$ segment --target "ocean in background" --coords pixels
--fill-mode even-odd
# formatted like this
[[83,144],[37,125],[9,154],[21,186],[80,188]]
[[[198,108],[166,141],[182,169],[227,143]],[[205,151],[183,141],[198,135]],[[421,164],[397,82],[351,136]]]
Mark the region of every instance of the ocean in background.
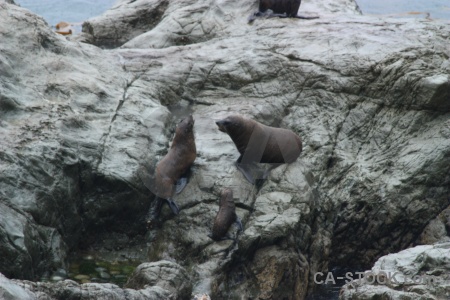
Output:
[[355,0],[364,14],[376,15],[379,14],[383,15],[394,14],[400,17],[425,17],[428,13],[430,18],[435,19],[450,19],[450,0]]
[[112,6],[117,0],[14,0],[16,4],[18,4],[22,7],[26,8],[35,13],[43,17],[49,25],[53,26],[62,21],[70,23],[80,23],[92,17],[100,15]]
[[[52,26],[62,21],[73,23],[81,23],[90,18],[101,14],[112,6],[117,0],[20,0],[15,0],[16,3],[23,7],[28,9],[41,16]],[[424,18],[428,12],[431,18],[435,18],[450,19],[450,0],[356,0],[359,6],[364,14],[384,15],[393,14],[404,17]]]

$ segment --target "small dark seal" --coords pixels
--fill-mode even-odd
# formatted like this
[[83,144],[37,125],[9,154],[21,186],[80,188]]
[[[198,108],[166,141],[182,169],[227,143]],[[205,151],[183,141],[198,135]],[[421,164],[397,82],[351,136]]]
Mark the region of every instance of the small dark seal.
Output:
[[319,17],[310,17],[297,15],[301,2],[301,0],[260,0],[259,5],[258,12],[256,12],[249,17],[248,20],[249,23],[253,22],[257,17],[273,17],[288,18],[311,19],[316,19]]
[[216,122],[219,130],[228,134],[238,149],[240,156],[236,162],[236,165],[250,183],[255,184],[255,179],[250,170],[249,166],[254,163],[266,163],[272,166],[265,172],[261,179],[265,179],[270,170],[282,164],[294,162],[299,156],[302,150],[302,142],[300,137],[291,130],[267,126],[253,120],[245,118],[239,115],[231,115],[224,119]]
[[221,197],[219,203],[219,210],[214,221],[212,229],[212,233],[211,238],[216,241],[227,239],[226,235],[231,225],[236,222],[240,230],[242,230],[242,224],[236,214],[235,209],[235,205],[233,199],[233,194],[231,189],[226,188],[221,191]]
[[179,208],[172,198],[174,192],[178,194],[183,190],[187,183],[187,178],[189,174],[191,166],[196,158],[196,147],[193,128],[194,122],[192,115],[180,121],[177,126],[174,138],[170,149],[160,162],[157,164],[153,181],[151,185],[151,190],[156,196],[154,207],[151,207],[147,217],[148,224],[159,216],[162,206],[164,200],[166,200],[173,213],[178,214]]

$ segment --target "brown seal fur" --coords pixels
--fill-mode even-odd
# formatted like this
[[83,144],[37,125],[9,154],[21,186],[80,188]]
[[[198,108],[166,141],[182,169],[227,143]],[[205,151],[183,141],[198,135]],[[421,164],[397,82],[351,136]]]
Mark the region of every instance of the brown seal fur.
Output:
[[[259,0],[259,6],[258,11],[249,17],[249,22],[253,22],[256,17],[266,16],[271,17],[291,18],[308,19],[315,19],[319,17],[309,17],[301,16],[297,15],[301,2],[301,0]],[[267,13],[270,9],[273,13]]]
[[271,163],[275,164],[292,163],[298,158],[302,150],[302,141],[300,137],[291,130],[267,126],[251,119],[245,118],[239,115],[231,115],[224,119],[216,122],[220,131],[227,133],[233,141],[241,155],[239,163],[249,163],[253,162],[260,163]]
[[223,239],[227,233],[229,228],[233,223],[237,221],[237,216],[235,210],[235,205],[233,199],[233,194],[231,189],[226,188],[221,191],[221,197],[219,203],[219,210],[214,221],[212,229],[212,234],[211,238],[217,241]]
[[170,202],[175,190],[176,182],[185,174],[189,171],[190,167],[196,159],[196,146],[193,128],[194,122],[192,115],[184,119],[178,124],[174,138],[170,149],[161,161],[157,164],[154,179],[154,192],[157,197],[167,200],[172,210],[176,213]]
[[276,14],[282,14],[286,13],[287,17],[296,17],[301,3],[301,0],[260,0],[259,3],[259,12],[265,12],[270,9],[271,10]]

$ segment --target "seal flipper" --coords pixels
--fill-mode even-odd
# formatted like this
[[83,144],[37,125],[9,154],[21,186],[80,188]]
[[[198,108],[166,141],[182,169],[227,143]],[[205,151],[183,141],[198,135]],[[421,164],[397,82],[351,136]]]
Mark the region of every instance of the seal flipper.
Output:
[[241,164],[237,162],[236,161],[236,166],[238,169],[251,184],[255,184],[255,180],[253,177],[249,167],[248,168],[249,164]]
[[282,14],[275,13],[271,12],[273,13],[268,13],[267,16],[267,18],[279,17],[280,18],[286,18],[290,17],[288,15],[284,13]]
[[178,194],[184,189],[187,184],[188,180],[188,178],[186,177],[182,177],[177,180],[175,188],[175,193]]
[[175,202],[175,201],[169,198],[170,199],[166,199],[167,202],[170,208],[175,215],[178,215],[179,213],[179,208]]
[[248,20],[247,18],[248,24],[254,23],[253,22],[256,18],[260,16],[260,12],[256,12],[252,14],[248,17]]
[[188,179],[191,173],[191,168],[189,167],[181,176],[177,181],[175,185],[175,193],[178,194],[185,188],[188,182]]
[[155,197],[154,204],[150,206],[149,210],[147,214],[146,219],[147,227],[152,227],[152,225],[159,216],[162,208],[163,200],[163,199],[159,197]]
[[251,184],[255,184],[255,180],[252,175],[248,166],[250,164],[245,164],[241,163],[243,156],[243,154],[241,154],[235,163],[235,164],[238,169]]

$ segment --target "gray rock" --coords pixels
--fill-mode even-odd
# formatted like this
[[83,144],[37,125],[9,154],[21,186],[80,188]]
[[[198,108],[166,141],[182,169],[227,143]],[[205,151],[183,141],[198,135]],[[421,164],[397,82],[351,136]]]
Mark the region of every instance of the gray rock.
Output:
[[[176,119],[184,113],[193,112],[198,154],[188,186],[175,199],[182,211],[175,218],[165,206],[161,215],[161,227],[150,231],[134,249],[146,249],[149,261],[172,260],[180,266],[160,278],[183,275],[191,279],[193,294],[207,294],[214,298],[232,294],[241,297],[284,297],[291,290],[300,299],[312,288],[314,272],[328,270],[328,266],[369,267],[378,257],[410,247],[428,224],[436,224],[423,242],[439,241],[449,226],[448,215],[442,212],[448,205],[450,178],[450,66],[448,46],[450,23],[437,20],[403,19],[361,16],[353,0],[303,2],[300,13],[320,15],[318,20],[260,19],[247,26],[247,16],[256,9],[256,1],[140,1],[119,1],[114,9],[85,23],[83,36],[69,40],[52,32],[43,19],[17,6],[0,1],[0,28],[3,36],[0,51],[0,203],[0,270],[10,278],[34,279],[63,266],[69,251],[79,246],[118,240],[122,236],[142,236],[145,228],[144,218],[153,196],[140,179],[139,171],[166,153]],[[214,121],[236,111],[268,125],[288,128],[300,134],[305,144],[299,161],[273,170],[261,188],[248,184],[233,164],[239,155],[229,137],[217,130]],[[116,298],[169,297],[173,291],[158,285],[139,290],[123,289],[111,284],[77,284],[67,280],[56,283],[13,282],[31,292],[59,299],[68,293],[75,299],[92,296]],[[245,225],[240,235],[234,227],[230,233],[236,239],[214,243],[208,236],[218,205],[219,191],[224,187],[231,187],[236,198],[237,213]],[[97,45],[122,49],[105,50],[78,41],[90,41]],[[107,250],[115,254],[119,245],[109,242]]]
[[[136,174],[139,162],[149,150],[153,153],[165,146],[164,126],[168,118],[168,110],[152,100],[131,108],[126,102],[144,98],[145,88],[134,88],[132,92],[127,91],[135,76],[124,72],[117,55],[104,52],[93,46],[70,42],[52,32],[43,19],[20,7],[0,2],[1,27],[15,28],[14,33],[2,37],[0,98],[1,132],[3,140],[0,150],[0,192],[2,253],[6,254],[0,262],[2,273],[17,278],[36,279],[45,269],[61,267],[69,249],[78,244],[83,230],[118,227],[126,232],[141,230],[142,224],[137,225],[135,219],[145,215],[145,208],[149,203],[149,194]],[[123,146],[112,146],[118,142]]]
[[35,299],[35,298],[32,293],[31,293],[17,284],[13,282],[0,273],[0,298],[6,300],[30,300]]
[[171,299],[185,299],[191,297],[192,287],[192,283],[189,275],[184,268],[177,264],[169,261],[160,261],[152,263],[146,263],[139,265],[130,277],[125,287],[136,289],[142,289],[148,286],[157,286],[168,291],[170,295]]
[[449,206],[427,225],[424,230],[419,237],[417,241],[418,244],[434,244],[440,242],[450,242],[450,206]]
[[352,282],[345,285],[341,290],[340,299],[361,299],[365,300],[376,299],[412,299],[419,299],[423,300],[428,299],[448,299],[450,296],[450,243],[443,243],[432,245],[418,246],[401,251],[401,252],[381,257],[375,264],[371,271],[366,271],[364,278]]
[[163,17],[171,0],[143,0],[131,1],[117,1],[113,7],[102,15],[91,19],[84,22],[82,26],[83,38],[95,45],[108,48],[112,48],[120,46],[132,38],[143,34],[157,26]]
[[[150,0],[139,0],[135,1],[119,0],[115,6],[100,16],[89,19],[83,25],[83,35],[79,38],[98,46],[110,48],[121,46],[125,48],[163,48],[178,45],[186,45],[204,42],[218,37],[234,35],[239,27],[246,27],[247,17],[257,10],[257,2],[248,0],[239,2],[227,0],[228,1],[206,0],[197,1],[191,0],[166,0],[162,1]],[[300,8],[301,12],[312,12],[321,16],[338,13],[355,14],[361,14],[357,4],[352,0],[340,0],[338,1],[303,1]]]
[[0,261],[0,270],[4,273],[11,277],[22,278],[36,278],[49,269],[65,266],[65,255],[67,248],[56,229],[34,223],[31,217],[25,212],[18,209],[6,202],[0,202],[0,251],[2,254]]
[[146,263],[139,266],[130,278],[127,284],[129,288],[122,289],[113,284],[105,284],[91,283],[79,284],[71,280],[56,280],[59,282],[54,283],[34,282],[22,280],[9,280],[0,273],[0,295],[1,299],[11,300],[16,299],[63,299],[67,300],[74,299],[82,300],[89,299],[115,299],[119,300],[126,299],[134,300],[147,299],[186,299],[190,298],[192,290],[192,284],[188,274],[185,269],[175,263],[167,261],[161,261],[153,263]]
[[111,275],[104,271],[103,271],[99,272],[99,274],[100,278],[104,279],[108,279],[111,278]]
[[[107,284],[91,283],[79,284],[74,281],[69,280],[65,280],[54,283],[50,283],[23,281],[7,281],[8,285],[12,283],[19,286],[23,290],[27,291],[27,294],[32,295],[32,299],[40,299],[51,300],[56,299],[73,300],[108,299],[117,300],[128,299],[132,300],[155,299],[169,299],[170,295],[167,290],[165,290],[157,286],[139,290],[127,289],[123,289],[113,284]],[[27,299],[25,298],[10,298],[13,299]]]

